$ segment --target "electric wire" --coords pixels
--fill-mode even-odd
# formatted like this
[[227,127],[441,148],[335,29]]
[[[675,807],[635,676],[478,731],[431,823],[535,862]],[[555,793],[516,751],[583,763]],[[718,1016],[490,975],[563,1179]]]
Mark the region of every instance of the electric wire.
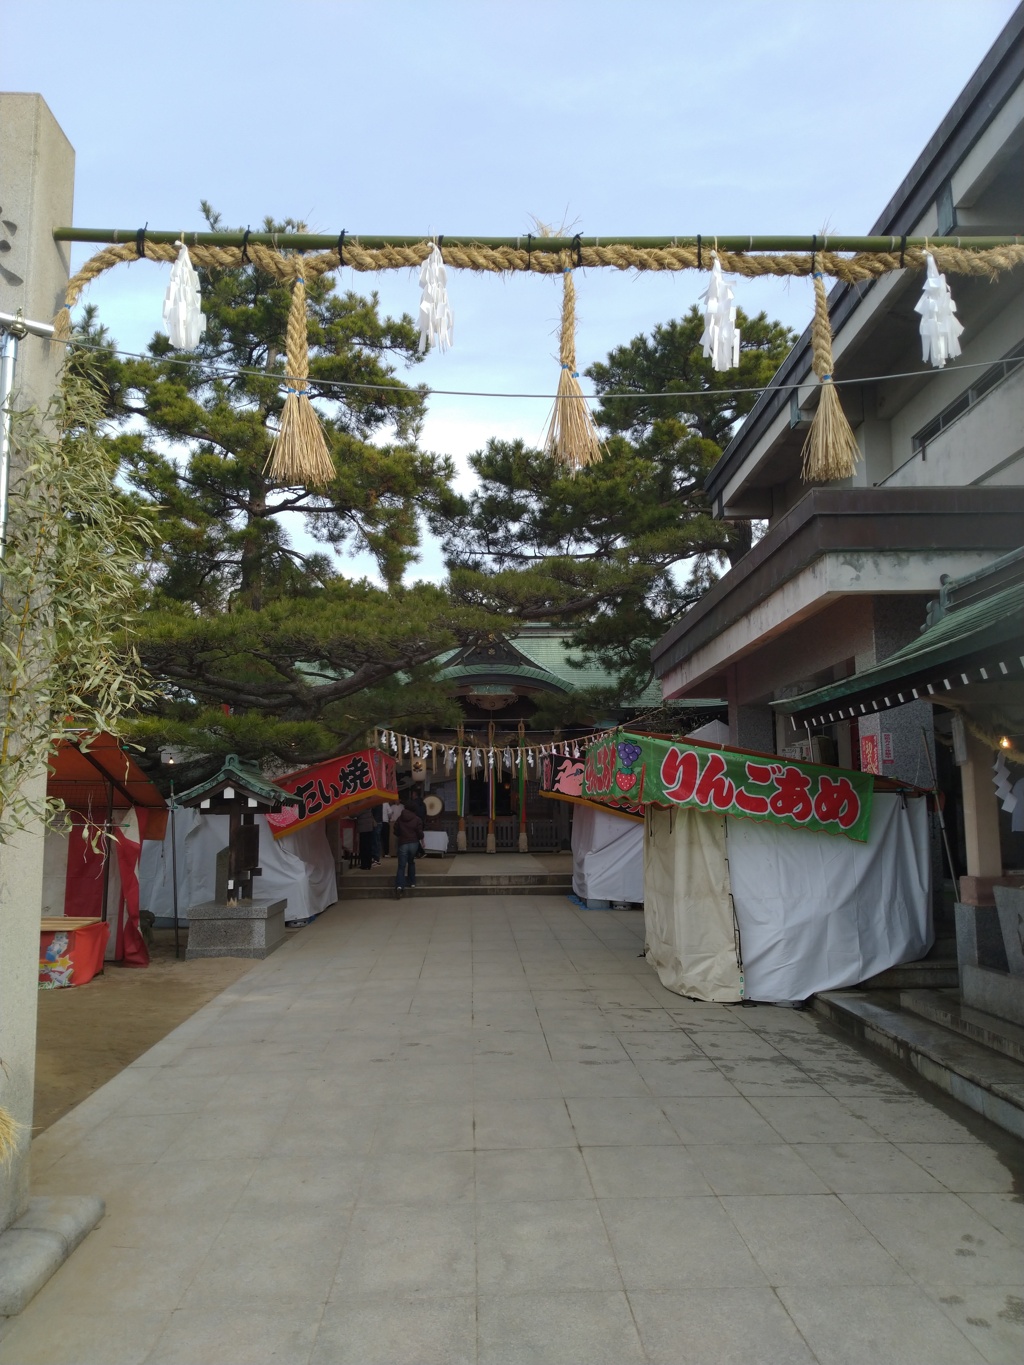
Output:
[[[385,382],[328,380],[308,376],[305,382],[319,389],[362,390],[430,397],[448,396],[465,398],[542,400],[553,402],[558,394],[502,391],[454,390],[406,384],[400,380]],[[123,359],[141,361],[157,365],[170,364],[203,371],[213,379],[248,377],[271,380],[283,386],[291,377],[283,373],[244,367],[224,367],[212,362],[173,356],[155,356],[73,338],[64,344],[72,348],[100,352]],[[795,382],[745,387],[650,391],[615,391],[599,394],[582,394],[587,403],[634,400],[701,398],[797,391],[801,389],[816,390],[817,380],[806,378]],[[934,372],[930,369],[921,369],[832,380],[837,387],[879,383],[898,379],[927,377]],[[987,369],[1002,363],[1012,363],[1017,357],[1002,356],[991,360],[953,363],[946,368],[946,373],[972,369]]]

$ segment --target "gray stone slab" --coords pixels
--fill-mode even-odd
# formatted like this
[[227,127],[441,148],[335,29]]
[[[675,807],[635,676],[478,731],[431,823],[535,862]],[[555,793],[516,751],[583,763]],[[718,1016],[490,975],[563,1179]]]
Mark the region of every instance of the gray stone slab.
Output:
[[0,1316],[18,1315],[104,1216],[105,1202],[97,1196],[37,1196],[30,1200],[26,1212],[0,1234]]
[[841,1197],[853,1214],[919,1283],[954,1285],[1024,1285],[1024,1255],[955,1193],[932,1193],[846,1194]]
[[369,1207],[356,1210],[351,1222],[330,1297],[334,1301],[365,1294],[398,1297],[410,1295],[455,1296],[474,1293],[475,1273],[473,1207],[468,1205],[440,1207]]
[[587,1167],[579,1150],[572,1146],[476,1151],[475,1161],[476,1173],[476,1199],[480,1202],[536,1202],[544,1200],[583,1199],[592,1198],[594,1193]]
[[831,1285],[827,1288],[785,1286],[778,1295],[821,1365],[862,1365],[869,1361],[885,1361],[887,1365],[980,1365],[984,1359],[917,1285],[863,1286]]
[[1019,1027],[1024,1026],[1024,977],[967,964],[961,969],[961,994],[964,1004],[998,1018],[1006,1020]]
[[518,1294],[621,1289],[622,1284],[597,1204],[594,1200],[496,1202],[479,1205],[477,1212],[477,1276],[480,1293]]
[[738,1365],[739,1361],[760,1365],[816,1365],[816,1361],[792,1320],[771,1288],[689,1288],[684,1292],[631,1290],[629,1300],[651,1365],[679,1365],[684,1358],[687,1365]]
[[590,1146],[582,1150],[595,1194],[600,1198],[646,1198],[657,1199],[690,1195],[710,1195],[712,1191],[690,1149],[678,1145],[642,1146]]
[[477,1360],[476,1299],[471,1295],[460,1297],[431,1297],[371,1299],[361,1297],[332,1299],[324,1310],[309,1365],[474,1365]]
[[643,1365],[646,1359],[625,1293],[620,1292],[529,1293],[505,1296],[483,1294],[479,1308],[479,1365],[590,1365]]
[[746,1287],[767,1284],[766,1277],[718,1199],[696,1196],[658,1199],[617,1198],[600,1200],[601,1209],[613,1246],[615,1258],[627,1290],[676,1290],[695,1287]]
[[993,889],[1009,972],[1024,983],[1024,888],[997,885]]
[[837,1196],[826,1194],[797,1194],[769,1196],[751,1195],[723,1196],[722,1203],[771,1285],[809,1285],[894,1284],[907,1282],[907,1274],[895,1259]]
[[766,1195],[827,1193],[827,1187],[792,1147],[784,1145],[758,1144],[754,1151],[749,1144],[692,1145],[686,1149],[714,1193],[718,1195],[758,1194]]
[[262,959],[281,946],[286,939],[285,922],[286,899],[272,901],[255,899],[233,903],[213,901],[196,904],[189,909],[189,931],[186,958],[191,959],[226,956]]

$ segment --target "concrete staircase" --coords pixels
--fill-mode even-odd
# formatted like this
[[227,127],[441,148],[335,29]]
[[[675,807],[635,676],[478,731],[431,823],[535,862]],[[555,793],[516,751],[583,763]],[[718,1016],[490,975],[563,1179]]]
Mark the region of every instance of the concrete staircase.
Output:
[[958,966],[955,934],[949,933],[937,937],[930,951],[923,959],[888,969],[863,982],[862,987],[871,990],[912,990],[955,988],[959,986]]
[[[417,864],[415,898],[458,897],[488,895],[569,895],[572,891],[572,872],[528,871],[518,873],[498,868],[492,873],[485,872],[467,873],[431,871],[429,862],[421,859]],[[369,899],[384,899],[393,897],[396,864],[392,861],[370,872],[348,871],[339,879],[338,896],[340,902]]]
[[876,1047],[1018,1138],[1024,1139],[1024,1029],[961,1004],[957,989],[862,990],[823,992],[814,999],[814,1010],[844,1031],[871,1046]]

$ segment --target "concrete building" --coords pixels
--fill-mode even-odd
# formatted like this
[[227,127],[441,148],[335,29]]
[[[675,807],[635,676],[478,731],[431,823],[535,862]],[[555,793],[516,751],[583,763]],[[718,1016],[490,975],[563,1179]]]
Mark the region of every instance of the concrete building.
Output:
[[[731,742],[749,747],[818,758],[930,786],[933,764],[952,797],[961,791],[949,747],[936,743],[933,702],[909,690],[881,705],[810,712],[797,699],[870,670],[916,640],[946,580],[968,580],[1024,543],[1024,272],[1018,269],[994,280],[956,276],[950,282],[963,330],[962,356],[940,371],[923,368],[916,305],[923,285],[920,271],[896,271],[871,284],[837,285],[829,295],[837,385],[862,456],[852,479],[822,487],[801,482],[801,451],[819,387],[811,368],[810,330],[802,336],[711,472],[706,487],[715,513],[723,518],[766,522],[762,539],[658,642],[652,657],[666,700],[717,694],[728,698]],[[873,226],[872,235],[944,237],[1017,234],[1024,210],[1024,7],[1019,8]],[[960,872],[978,872],[976,850],[987,845],[976,824],[996,817],[990,780],[955,802],[953,826],[971,825],[959,838]]]

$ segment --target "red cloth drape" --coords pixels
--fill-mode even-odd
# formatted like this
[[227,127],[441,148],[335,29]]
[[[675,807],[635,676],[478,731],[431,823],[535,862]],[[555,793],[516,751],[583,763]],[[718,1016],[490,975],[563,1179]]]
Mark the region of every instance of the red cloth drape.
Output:
[[68,851],[65,887],[64,914],[69,916],[102,918],[104,885],[105,845],[102,835],[102,827],[92,823],[83,812],[71,811],[72,828],[68,837]]
[[147,966],[150,960],[148,949],[139,928],[139,889],[138,870],[143,833],[139,823],[145,819],[145,810],[129,809],[120,818],[114,831],[121,884],[122,905],[119,910],[115,946],[115,957],[126,965]]

